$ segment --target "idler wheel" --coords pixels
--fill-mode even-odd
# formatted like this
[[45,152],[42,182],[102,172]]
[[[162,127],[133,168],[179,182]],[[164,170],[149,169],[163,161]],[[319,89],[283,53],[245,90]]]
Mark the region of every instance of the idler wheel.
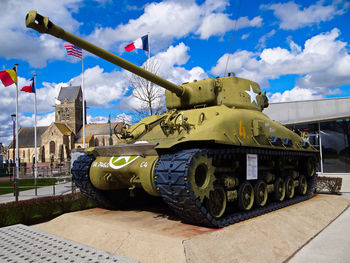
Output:
[[254,188],[254,201],[256,206],[261,207],[265,206],[265,205],[267,202],[268,196],[268,192],[266,183],[262,180],[259,180],[255,183]]
[[276,178],[274,185],[274,198],[275,200],[280,202],[284,200],[286,195],[286,188],[284,180],[282,178],[278,177],[279,178]]
[[307,193],[307,189],[308,187],[306,177],[304,175],[300,175],[299,179],[298,192],[301,195],[305,195]]
[[195,196],[199,198],[201,203],[203,203],[205,197],[210,199],[210,192],[214,190],[214,186],[213,184],[215,180],[214,172],[215,168],[212,164],[212,159],[205,155],[201,154],[194,158],[190,168],[189,179],[191,184],[191,188]]
[[292,178],[293,177],[287,176],[285,180],[286,193],[286,197],[289,199],[293,198],[295,193],[294,182]]
[[238,200],[238,206],[240,210],[246,211],[251,209],[254,203],[254,191],[253,186],[248,182],[246,181],[242,183],[239,189]]
[[308,158],[306,165],[306,173],[309,177],[313,177],[315,174],[316,169],[315,168],[315,163],[313,158]]
[[206,205],[210,214],[215,218],[220,218],[224,213],[226,209],[227,201],[225,190],[221,187],[214,187],[216,188],[212,191],[211,191],[208,199],[206,199]]

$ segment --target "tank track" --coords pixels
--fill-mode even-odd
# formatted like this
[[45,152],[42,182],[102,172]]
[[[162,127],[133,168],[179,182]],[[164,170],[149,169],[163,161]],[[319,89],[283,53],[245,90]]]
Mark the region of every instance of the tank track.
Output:
[[75,184],[85,196],[92,200],[99,206],[105,208],[114,210],[118,209],[122,209],[139,206],[140,205],[146,205],[153,201],[155,197],[147,195],[142,189],[135,189],[133,192],[133,196],[130,196],[130,192],[129,189],[113,190],[100,190],[94,187],[90,181],[89,170],[92,163],[95,159],[94,154],[86,154],[79,156],[77,160],[73,164],[71,171],[72,175],[72,179]]
[[117,207],[109,200],[108,200],[103,192],[95,188],[92,184],[89,177],[89,170],[92,163],[95,159],[94,155],[90,154],[85,154],[80,156],[73,164],[71,171],[72,175],[72,179],[75,184],[85,196],[96,202],[98,204],[106,208],[114,209]]
[[317,158],[317,154],[308,152],[299,152],[276,150],[271,150],[248,148],[242,148],[220,149],[196,149],[184,150],[171,154],[165,154],[159,157],[154,173],[156,187],[162,198],[174,212],[186,222],[211,227],[222,227],[242,221],[309,199],[311,197],[315,187],[317,174],[308,179],[308,189],[306,195],[300,196],[295,195],[293,199],[286,199],[282,202],[278,202],[271,200],[263,207],[258,208],[254,207],[250,210],[246,212],[239,211],[238,209],[228,209],[222,217],[218,219],[212,217],[206,208],[193,193],[189,180],[183,179],[189,175],[189,170],[193,157],[201,153],[207,154],[210,157],[221,159],[228,159],[233,158],[233,156],[249,154],[256,154],[269,158],[269,156],[278,156],[304,158],[309,157]]

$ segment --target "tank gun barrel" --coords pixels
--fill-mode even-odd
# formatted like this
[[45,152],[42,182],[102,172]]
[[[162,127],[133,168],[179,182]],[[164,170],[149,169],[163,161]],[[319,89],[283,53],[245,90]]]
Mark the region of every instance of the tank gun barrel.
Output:
[[174,93],[179,97],[183,96],[185,91],[183,87],[175,84],[156,75],[126,60],[89,42],[66,31],[60,27],[51,22],[48,17],[43,16],[32,10],[27,14],[25,22],[26,22],[26,27],[32,28],[40,33],[46,33],[71,43],[97,56],[102,58],[131,72],[168,90]]

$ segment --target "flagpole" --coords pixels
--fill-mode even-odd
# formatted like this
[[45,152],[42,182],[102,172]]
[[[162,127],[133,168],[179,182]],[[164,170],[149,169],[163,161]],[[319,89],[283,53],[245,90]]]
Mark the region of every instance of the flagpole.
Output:
[[18,76],[17,72],[18,64],[16,63],[15,62],[16,80],[16,120],[16,142],[16,161],[15,159],[16,165],[15,163],[16,168],[15,185],[15,200],[17,203],[19,192],[18,194],[18,189],[19,181],[18,183],[19,175],[19,154],[18,143],[19,139],[18,134],[18,117],[19,119],[18,112]]
[[[148,65],[150,66],[150,62],[151,64],[150,59],[150,32],[148,32],[147,36],[148,34],[148,63],[149,63]],[[148,90],[152,89],[151,88],[151,83],[149,80],[147,83],[148,88],[147,86]],[[150,115],[152,115],[152,110],[150,107]]]
[[34,155],[35,160],[34,165],[34,176],[36,180],[37,178],[37,109],[36,94],[37,90],[36,89],[36,78],[37,74],[34,74],[33,77],[33,88],[35,89],[34,96],[34,145],[35,148]]
[[18,140],[19,142],[18,133],[18,117],[19,119],[18,112],[18,75],[17,71],[18,65],[16,62],[15,66],[17,78],[16,83],[16,178],[18,181],[19,177],[19,157]]
[[82,82],[81,84],[82,88],[82,92],[83,114],[83,148],[85,148],[85,116],[86,118],[85,113],[85,104],[84,87],[84,71],[83,54],[83,49],[82,51]]
[[150,32],[148,32],[148,59],[150,59]]

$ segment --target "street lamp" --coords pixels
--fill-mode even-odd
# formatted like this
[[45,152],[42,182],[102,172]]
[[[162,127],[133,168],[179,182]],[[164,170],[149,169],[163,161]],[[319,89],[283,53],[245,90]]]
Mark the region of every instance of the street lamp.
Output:
[[16,114],[12,114],[11,116],[13,121],[13,146],[12,144],[13,148],[13,163],[15,163],[15,151],[16,139],[15,126]]

